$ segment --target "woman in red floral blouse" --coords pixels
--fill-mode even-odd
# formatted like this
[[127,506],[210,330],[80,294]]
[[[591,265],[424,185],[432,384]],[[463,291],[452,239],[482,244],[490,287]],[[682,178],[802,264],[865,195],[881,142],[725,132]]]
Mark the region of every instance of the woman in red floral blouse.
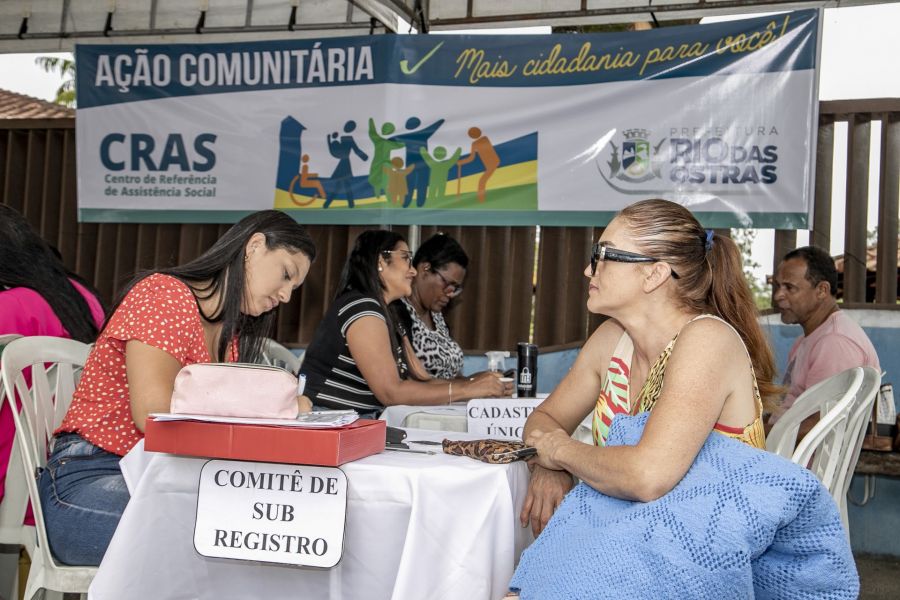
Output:
[[[292,293],[304,280],[315,257],[315,245],[305,229],[284,213],[271,210],[251,214],[232,227],[210,250],[188,264],[138,277],[113,311],[88,358],[71,405],[57,433],[53,452],[40,477],[41,500],[52,553],[62,564],[98,566],[129,498],[118,460],[142,438],[146,418],[152,412],[168,412],[175,378],[181,368],[194,363],[242,361],[253,362],[261,355],[261,345],[274,324],[276,306],[289,301]],[[310,410],[298,400],[298,410]]]

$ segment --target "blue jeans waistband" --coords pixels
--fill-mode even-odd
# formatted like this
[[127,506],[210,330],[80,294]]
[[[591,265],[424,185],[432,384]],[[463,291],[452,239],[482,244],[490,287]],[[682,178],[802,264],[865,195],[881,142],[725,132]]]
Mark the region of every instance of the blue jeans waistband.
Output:
[[84,457],[88,457],[107,454],[112,454],[93,444],[84,438],[79,434],[74,432],[64,432],[56,436],[55,441],[51,455],[51,460],[55,458],[79,456]]

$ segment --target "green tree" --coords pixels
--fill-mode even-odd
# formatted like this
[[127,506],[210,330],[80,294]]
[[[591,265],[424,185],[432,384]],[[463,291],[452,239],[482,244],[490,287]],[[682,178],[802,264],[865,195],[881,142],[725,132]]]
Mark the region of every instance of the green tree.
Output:
[[58,73],[63,80],[56,92],[55,102],[68,107],[74,107],[76,103],[75,78],[76,68],[74,59],[44,56],[35,59],[35,63],[49,73]]
[[764,282],[756,278],[754,274],[754,269],[758,269],[761,265],[754,260],[752,254],[752,247],[757,235],[756,229],[732,229],[731,234],[741,253],[742,257],[743,270],[755,300],[757,306],[760,310],[771,308],[771,291],[768,285]]

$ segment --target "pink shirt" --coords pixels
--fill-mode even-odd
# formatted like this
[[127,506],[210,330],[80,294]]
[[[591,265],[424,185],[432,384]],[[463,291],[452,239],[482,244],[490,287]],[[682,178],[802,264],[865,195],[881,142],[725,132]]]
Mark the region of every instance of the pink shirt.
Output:
[[[0,291],[0,335],[16,333],[25,336],[49,336],[69,338],[71,337],[45,299],[37,292],[29,288],[19,287]],[[85,288],[74,280],[69,280],[87,302],[94,321],[99,329],[104,321],[104,312],[97,298]]]
[[877,354],[871,342],[861,327],[842,311],[838,310],[830,315],[825,321],[808,336],[802,336],[796,340],[789,354],[788,365],[783,384],[790,387],[781,407],[781,413],[793,404],[796,398],[809,387],[849,368],[860,366],[870,366],[881,370]]
[[[25,336],[50,336],[67,338],[71,337],[44,297],[30,288],[18,287],[0,291],[0,334],[19,334]],[[0,500],[5,495],[5,479],[15,432],[13,417],[9,404],[4,401],[0,407]],[[93,319],[98,329],[104,324],[104,311],[98,299],[85,288],[74,280],[69,280],[87,302]],[[30,506],[26,515],[25,523],[30,525],[34,524]],[[26,381],[30,386],[30,375],[26,375]]]

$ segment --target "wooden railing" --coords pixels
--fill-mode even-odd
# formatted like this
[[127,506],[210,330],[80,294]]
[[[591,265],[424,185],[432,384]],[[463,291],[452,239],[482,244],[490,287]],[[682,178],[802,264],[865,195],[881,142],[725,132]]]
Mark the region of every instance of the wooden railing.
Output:
[[[883,307],[896,305],[898,281],[898,196],[900,188],[900,99],[870,99],[830,101],[821,102],[816,163],[816,177],[813,226],[810,232],[810,243],[826,248],[831,245],[833,159],[835,152],[835,123],[847,123],[845,209],[843,295],[845,303],[866,302],[866,284],[867,210],[869,189],[878,184],[878,224],[875,304]],[[873,122],[879,122],[881,134],[875,143],[880,159],[880,172],[877,182],[870,181],[870,149]],[[777,259],[796,245],[796,231],[778,231],[776,235],[774,255]]]

